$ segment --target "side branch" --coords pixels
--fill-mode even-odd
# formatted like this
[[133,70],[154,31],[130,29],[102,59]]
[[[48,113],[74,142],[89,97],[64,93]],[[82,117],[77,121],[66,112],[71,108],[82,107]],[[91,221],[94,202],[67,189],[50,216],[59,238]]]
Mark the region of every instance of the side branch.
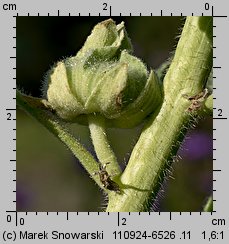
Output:
[[102,188],[102,184],[98,178],[94,173],[99,170],[99,166],[93,157],[80,143],[65,127],[63,123],[49,110],[47,101],[42,99],[34,98],[23,94],[17,91],[16,95],[17,105],[29,114],[36,119],[42,124],[53,134],[68,147],[71,151],[79,160],[90,175],[98,185]]

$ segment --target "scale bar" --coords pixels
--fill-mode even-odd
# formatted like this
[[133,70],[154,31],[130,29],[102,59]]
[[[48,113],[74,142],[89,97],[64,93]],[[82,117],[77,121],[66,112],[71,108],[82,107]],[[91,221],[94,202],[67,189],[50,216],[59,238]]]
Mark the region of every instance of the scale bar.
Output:
[[220,119],[225,120],[229,118],[225,117],[213,117],[213,119]]
[[16,108],[12,109],[8,109],[7,107],[6,111],[16,111]]
[[229,16],[225,15],[215,15],[212,17],[216,18],[214,17],[219,18],[217,17],[223,18],[227,18]]

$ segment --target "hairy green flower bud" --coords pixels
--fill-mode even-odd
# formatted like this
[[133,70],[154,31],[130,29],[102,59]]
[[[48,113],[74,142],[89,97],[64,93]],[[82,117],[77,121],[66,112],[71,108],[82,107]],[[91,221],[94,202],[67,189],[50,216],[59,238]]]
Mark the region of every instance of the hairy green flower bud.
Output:
[[75,57],[72,57],[60,62],[51,70],[47,76],[47,82],[45,92],[48,101],[59,116],[67,121],[74,121],[85,124],[87,120],[87,115],[93,113],[99,114],[105,117],[109,126],[118,127],[132,127],[142,122],[143,119],[157,108],[161,102],[161,92],[159,83],[153,71],[149,73],[145,65],[137,58],[131,55],[132,50],[132,46],[125,30],[123,22],[117,26],[113,20],[109,19],[96,25],[82,48]]

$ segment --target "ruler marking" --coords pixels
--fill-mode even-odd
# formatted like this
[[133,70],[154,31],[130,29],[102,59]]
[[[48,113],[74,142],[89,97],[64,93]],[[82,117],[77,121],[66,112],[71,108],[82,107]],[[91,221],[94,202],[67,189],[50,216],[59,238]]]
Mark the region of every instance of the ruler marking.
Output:
[[16,227],[18,224],[18,218],[17,211],[15,211],[16,215]]
[[213,119],[225,120],[229,119],[226,117],[213,117]]
[[111,17],[112,15],[112,6],[110,4],[109,11]]
[[118,211],[117,218],[118,222],[118,226],[120,226],[120,213]]
[[229,16],[225,15],[215,15],[212,17],[217,18],[227,18]]

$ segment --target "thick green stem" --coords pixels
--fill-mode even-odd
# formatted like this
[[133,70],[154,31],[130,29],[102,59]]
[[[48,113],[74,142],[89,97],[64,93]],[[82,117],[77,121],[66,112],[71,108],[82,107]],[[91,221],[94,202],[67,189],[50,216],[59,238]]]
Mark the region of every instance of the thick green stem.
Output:
[[164,79],[164,100],[161,109],[149,119],[132,153],[128,164],[120,179],[123,193],[118,195],[110,195],[107,210],[109,212],[122,212],[148,211],[152,202],[152,196],[155,197],[165,178],[180,144],[184,137],[188,125],[192,119],[192,110],[190,110],[190,105],[192,108],[192,101],[188,100],[186,95],[193,96],[201,93],[204,88],[206,79],[207,79],[212,66],[212,17],[187,17],[185,25],[180,39],[178,44],[174,58]]
[[64,126],[58,119],[55,115],[51,113],[47,107],[48,105],[46,100],[39,99],[24,95],[17,91],[17,104],[24,110],[41,123],[51,132],[63,142],[80,161],[84,167],[90,175],[101,188],[103,186],[97,176],[94,176],[94,172],[99,171],[99,165],[92,156],[80,143]]
[[115,175],[119,175],[121,174],[121,170],[118,163],[115,155],[111,147],[107,138],[105,122],[103,117],[99,115],[95,115],[91,114],[93,115],[88,115],[88,120],[90,132],[91,132],[91,136],[95,151],[97,156],[99,160],[102,165],[109,162],[109,165],[107,166],[107,170],[110,174]]

